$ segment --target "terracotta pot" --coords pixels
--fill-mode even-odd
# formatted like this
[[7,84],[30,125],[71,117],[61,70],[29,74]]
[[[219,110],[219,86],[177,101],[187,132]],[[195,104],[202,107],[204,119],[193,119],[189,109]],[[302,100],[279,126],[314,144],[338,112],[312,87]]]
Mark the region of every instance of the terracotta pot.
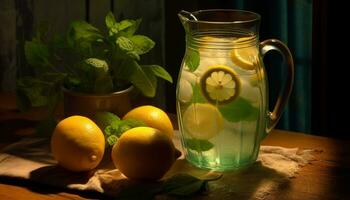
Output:
[[133,105],[132,101],[134,96],[134,88],[135,87],[131,86],[124,90],[116,92],[109,94],[90,94],[74,92],[63,88],[64,100],[64,116],[66,117],[74,115],[80,115],[90,117],[94,115],[98,111],[107,111],[112,112],[116,114],[120,117],[124,116],[128,111],[132,109]]

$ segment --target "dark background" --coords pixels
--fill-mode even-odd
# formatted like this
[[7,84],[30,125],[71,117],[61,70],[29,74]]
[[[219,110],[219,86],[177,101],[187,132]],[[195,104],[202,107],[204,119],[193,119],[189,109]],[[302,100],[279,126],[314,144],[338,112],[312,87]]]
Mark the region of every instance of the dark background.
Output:
[[[347,4],[340,1],[320,0],[287,0],[291,4],[297,1],[312,1],[312,60],[310,64],[311,72],[311,114],[310,121],[311,127],[310,134],[339,138],[350,138],[350,132],[348,127],[350,123],[350,101],[348,96],[350,84],[349,45],[349,24],[350,18]],[[77,0],[73,1],[65,0],[66,8],[62,9],[61,3],[57,1],[47,1],[51,7],[41,6],[41,18],[46,18],[46,14],[56,17],[53,25],[60,29],[65,25],[59,21],[63,17],[66,21],[71,18],[76,19],[87,20],[95,24],[99,27],[103,24],[103,18],[108,10],[112,10],[118,18],[126,17],[131,18],[143,17],[143,24],[140,29],[141,33],[151,35],[158,45],[146,60],[156,61],[165,65],[176,82],[182,58],[185,51],[185,38],[183,28],[176,14],[181,10],[194,11],[201,9],[212,9],[216,8],[227,9],[237,9],[233,2],[239,2],[234,0],[179,0],[175,1],[167,0],[140,1],[136,0],[103,0],[99,1],[87,0]],[[25,63],[23,59],[23,43],[32,36],[34,15],[30,12],[36,1],[44,5],[45,1],[35,0],[0,0],[0,9],[8,2],[12,1],[16,10],[12,16],[5,14],[1,15],[3,21],[14,20],[17,30],[15,34],[16,58],[10,52],[6,58],[16,60],[18,66],[24,67]],[[244,8],[261,14],[262,20],[270,18],[274,10],[272,9],[277,0],[256,1],[246,0]],[[176,84],[166,84],[160,88],[159,104],[170,112],[175,113],[175,92]],[[261,40],[273,38],[273,33],[269,32],[268,23],[262,23],[260,31]],[[10,24],[3,23],[0,27],[0,48],[4,48],[6,41],[2,41],[1,33],[7,32],[11,28]],[[276,93],[273,89],[270,93],[270,106],[274,104]],[[0,58],[0,67],[5,67],[11,61],[5,61]],[[27,69],[23,68],[16,73],[23,73]],[[4,76],[4,70],[0,69],[0,75]],[[97,9],[101,13],[94,13]],[[93,16],[100,16],[98,19]],[[61,17],[57,15],[66,15]]]

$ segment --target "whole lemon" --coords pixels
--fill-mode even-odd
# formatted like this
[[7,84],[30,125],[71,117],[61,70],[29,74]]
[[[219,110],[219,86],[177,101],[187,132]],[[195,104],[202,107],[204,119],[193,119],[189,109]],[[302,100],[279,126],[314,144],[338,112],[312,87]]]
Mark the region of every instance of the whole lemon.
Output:
[[88,118],[81,116],[71,116],[60,121],[56,127],[53,134],[51,138],[51,150],[54,157],[62,167],[71,171],[87,171],[95,168],[100,162],[102,160],[105,148],[105,141],[103,133],[100,129],[93,121]]
[[159,108],[153,106],[147,105],[145,106],[141,106],[133,109],[126,114],[123,118],[123,120],[126,119],[134,119],[139,120],[143,122],[148,126],[157,129],[166,134],[171,138],[172,138],[174,134],[173,131],[173,126],[169,117],[164,111]]
[[170,168],[175,161],[181,154],[174,146],[170,138],[164,133],[156,129],[149,127],[136,127],[124,132],[113,147],[111,156],[114,164],[124,175],[131,179],[146,180],[156,180],[161,178]]

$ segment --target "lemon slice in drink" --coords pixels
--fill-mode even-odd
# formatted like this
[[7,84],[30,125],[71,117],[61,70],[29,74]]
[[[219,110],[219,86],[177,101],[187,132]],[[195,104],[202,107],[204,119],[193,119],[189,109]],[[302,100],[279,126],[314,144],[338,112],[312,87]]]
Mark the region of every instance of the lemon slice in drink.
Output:
[[[232,62],[238,66],[246,70],[254,70],[256,67],[256,57],[258,54],[256,46],[247,46],[249,47],[234,48],[231,50],[230,55]],[[250,38],[240,38],[235,41],[238,42],[242,42],[240,41],[250,40]]]
[[218,134],[222,130],[223,126],[223,119],[221,114],[218,109],[214,106],[210,104],[205,103],[196,103],[190,105],[185,111],[183,115],[183,125],[185,129],[189,134],[191,136],[196,139],[207,140],[212,138]]
[[216,65],[210,67],[203,75],[200,81],[203,94],[210,103],[215,104],[224,104],[228,103],[232,101],[239,95],[241,84],[239,79],[236,73],[232,69],[227,66],[223,65]]

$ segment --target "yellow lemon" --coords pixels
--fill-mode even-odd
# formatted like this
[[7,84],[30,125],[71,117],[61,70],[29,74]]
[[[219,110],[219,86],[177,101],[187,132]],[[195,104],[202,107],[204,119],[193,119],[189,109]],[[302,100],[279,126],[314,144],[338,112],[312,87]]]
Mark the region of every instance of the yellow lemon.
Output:
[[126,119],[134,119],[139,120],[145,123],[147,126],[155,128],[166,134],[171,138],[172,138],[174,134],[173,131],[173,126],[169,117],[164,111],[156,107],[148,105],[144,106],[141,106],[133,109],[126,114],[123,118],[123,120]]
[[100,129],[93,121],[88,118],[81,116],[71,116],[60,121],[56,127],[53,134],[51,138],[51,150],[54,157],[63,168],[73,171],[87,171],[95,168],[100,162],[102,160],[105,148],[105,141],[103,133]]
[[239,94],[241,86],[240,80],[237,75],[230,67],[223,65],[214,65],[209,68],[202,76],[200,80],[202,92],[208,101],[213,104],[223,104],[228,103],[234,100]]
[[185,129],[189,135],[196,139],[208,140],[212,138],[218,134],[222,130],[223,126],[223,119],[221,114],[218,109],[214,106],[210,104],[196,103],[189,106],[185,111],[183,115],[183,125]]
[[[230,53],[230,56],[233,63],[244,69],[249,70],[254,70],[256,67],[258,52],[258,50],[256,46],[247,46],[245,47],[241,47],[233,48]],[[238,42],[246,40],[250,40],[252,38],[240,38],[236,40]]]
[[111,155],[114,165],[126,176],[131,179],[146,180],[156,180],[161,178],[170,168],[175,161],[181,154],[174,146],[172,140],[164,133],[156,129],[149,127],[136,127],[124,132],[113,147]]

